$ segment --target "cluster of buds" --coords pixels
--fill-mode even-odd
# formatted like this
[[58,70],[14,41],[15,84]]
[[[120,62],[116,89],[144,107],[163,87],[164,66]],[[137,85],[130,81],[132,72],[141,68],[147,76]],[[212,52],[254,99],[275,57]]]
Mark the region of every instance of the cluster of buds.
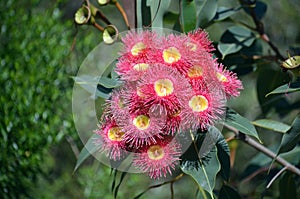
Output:
[[110,98],[107,102],[100,126],[95,132],[100,135],[101,149],[109,158],[116,161],[121,160],[129,154],[133,154],[133,165],[142,172],[147,172],[151,178],[155,179],[171,173],[178,163],[182,154],[182,147],[178,138],[177,134],[186,134],[192,131],[205,130],[219,120],[224,113],[226,99],[232,96],[237,97],[242,86],[236,74],[227,70],[213,58],[212,52],[214,49],[205,32],[201,30],[197,30],[186,35],[180,34],[170,34],[166,36],[162,36],[152,31],[130,32],[122,39],[124,46],[120,54],[115,70],[123,82],[122,86],[113,90]]

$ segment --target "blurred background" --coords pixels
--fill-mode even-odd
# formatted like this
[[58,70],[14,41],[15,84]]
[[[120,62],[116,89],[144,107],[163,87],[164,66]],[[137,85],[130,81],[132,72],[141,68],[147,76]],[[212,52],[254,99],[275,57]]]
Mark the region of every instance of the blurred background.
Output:
[[[80,65],[89,52],[102,40],[101,33],[92,26],[74,26],[74,14],[81,5],[82,1],[69,0],[51,1],[27,0],[21,1],[9,0],[0,2],[0,81],[1,85],[0,94],[0,198],[43,198],[47,199],[94,198],[108,199],[113,198],[111,188],[113,180],[110,168],[96,161],[91,157],[73,174],[78,155],[83,146],[74,126],[72,112],[72,97],[73,79]],[[275,1],[263,0],[268,6],[264,19],[265,29],[271,39],[278,47],[283,55],[287,55],[287,50],[297,53],[295,49],[300,46],[300,4],[298,0],[279,0]],[[257,81],[263,72],[254,71],[249,74],[239,73],[245,88],[240,97],[228,102],[229,106],[233,108],[241,114],[251,120],[259,118],[263,113],[290,125],[299,110],[284,112],[278,112],[274,104],[267,108],[261,108],[261,102],[256,89],[257,84],[264,85],[267,91],[272,91],[266,86],[270,83],[268,78],[261,82]],[[260,155],[253,149],[240,142],[235,142],[231,144],[232,151],[237,151],[234,161],[238,163],[233,165],[231,177],[231,182],[239,189],[240,193],[246,195],[250,198],[257,198],[260,192],[264,191],[266,175],[258,175],[251,179],[247,178],[255,166],[254,161],[258,162],[266,157]],[[118,198],[132,198],[144,190],[150,185],[159,182],[152,182],[148,177],[141,174],[127,174],[119,189]],[[193,198],[197,189],[196,185],[190,178],[186,177],[174,184],[175,198]],[[102,8],[104,13],[121,31],[126,29],[121,15],[113,5],[109,5]],[[226,28],[231,22],[211,25],[207,29],[211,40],[217,42]],[[170,198],[169,184],[147,192],[142,198]],[[274,147],[282,135],[258,129],[263,141],[266,146]],[[237,0],[219,0],[219,6],[235,7],[240,4]],[[252,25],[252,21],[241,13],[233,17],[239,18]],[[290,80],[282,78],[282,81],[277,80],[278,86]],[[272,198],[271,192],[276,192],[275,184],[269,193]],[[266,48],[262,50],[268,55],[270,49]],[[261,63],[252,68],[260,67],[267,63]],[[120,3],[124,5],[130,0],[124,0]],[[290,103],[296,100],[292,95]],[[168,27],[168,19],[164,26]],[[121,178],[119,173],[117,179]]]

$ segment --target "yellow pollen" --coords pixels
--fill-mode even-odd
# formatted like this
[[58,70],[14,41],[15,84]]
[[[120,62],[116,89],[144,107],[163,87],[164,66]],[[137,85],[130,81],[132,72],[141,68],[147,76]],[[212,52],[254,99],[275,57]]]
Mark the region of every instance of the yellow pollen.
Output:
[[155,91],[157,95],[161,97],[169,95],[173,93],[174,89],[172,81],[171,81],[168,79],[160,79],[156,81],[155,80],[154,87]]
[[108,138],[113,141],[121,141],[123,137],[124,133],[124,132],[121,131],[121,128],[117,127],[113,127],[109,129],[108,132]]
[[134,70],[139,71],[144,71],[148,69],[149,65],[150,64],[142,63],[138,63],[140,64],[135,64],[133,67]]
[[169,48],[164,50],[163,53],[163,58],[165,62],[171,64],[178,61],[179,59],[180,61],[181,55],[177,48],[173,47],[169,47]]
[[217,78],[220,82],[226,82],[229,80],[225,77],[227,76],[225,76],[221,73],[217,72],[216,74]]
[[137,43],[132,47],[131,52],[133,56],[136,56],[146,48],[146,46],[143,42],[139,42]]
[[208,107],[208,101],[204,96],[200,95],[195,95],[197,96],[194,96],[190,99],[189,104],[190,108],[195,112],[201,112],[207,109]]
[[124,99],[120,97],[118,101],[118,106],[121,110],[122,109],[125,107],[124,100]]
[[139,97],[144,98],[145,98],[145,94],[142,92],[140,87],[137,87],[136,93]]
[[149,147],[149,149],[147,151],[148,157],[153,160],[159,160],[163,158],[164,156],[164,151],[162,147],[158,145],[156,145]]
[[133,119],[133,123],[139,130],[143,130],[147,129],[150,125],[150,118],[148,116],[144,115],[140,115],[138,116]]
[[188,42],[187,41],[186,46],[190,48],[191,51],[196,51],[197,49],[197,45],[196,44],[191,42]]
[[194,78],[201,77],[203,73],[202,67],[198,66],[199,65],[195,65],[188,70],[188,75],[190,78]]

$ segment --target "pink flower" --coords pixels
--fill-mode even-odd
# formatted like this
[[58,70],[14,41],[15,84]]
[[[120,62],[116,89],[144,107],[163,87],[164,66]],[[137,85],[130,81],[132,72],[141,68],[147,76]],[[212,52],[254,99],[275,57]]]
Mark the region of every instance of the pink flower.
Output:
[[181,128],[195,130],[199,128],[206,129],[209,125],[213,125],[217,120],[219,120],[224,112],[225,98],[222,91],[218,86],[213,83],[208,83],[204,81],[194,80],[192,83],[192,87],[194,91],[192,95],[189,96],[189,100],[187,104],[185,104],[182,110],[182,121],[181,125],[184,126]]
[[149,107],[155,105],[159,105],[166,109],[168,114],[170,113],[180,109],[181,105],[187,102],[187,97],[192,91],[190,85],[184,76],[180,74],[177,70],[169,67],[163,64],[156,64],[151,67],[148,72],[143,75],[138,83],[137,83],[140,90],[145,99],[144,106]]
[[118,160],[125,155],[126,152],[124,150],[125,146],[124,137],[124,131],[118,126],[117,126],[115,121],[113,120],[107,120],[105,123],[96,130],[95,131],[96,134],[100,135],[100,139],[99,140],[98,139],[96,144],[100,144],[101,146],[100,151],[103,151],[109,159]]
[[238,79],[236,73],[234,73],[228,70],[226,70],[222,64],[219,64],[217,67],[216,76],[219,81],[222,85],[223,89],[227,96],[228,97],[232,96],[235,97],[239,96],[240,94],[240,90],[244,89],[243,88],[241,81]]
[[193,51],[197,51],[200,49],[198,48],[203,49],[208,52],[214,51],[215,50],[212,44],[212,43],[208,38],[208,33],[203,30],[199,29],[189,33],[188,34],[187,36],[191,39],[189,43],[186,44],[191,47],[189,48]]
[[145,146],[143,145],[148,145],[152,143],[156,143],[157,139],[161,138],[162,130],[164,126],[165,122],[165,117],[161,116],[156,117],[152,115],[151,110],[144,108],[145,109],[140,108],[140,110],[135,112],[136,113],[130,113],[125,117],[121,120],[118,121],[118,124],[122,129],[125,133],[124,135],[124,139],[126,143],[129,147],[133,147],[138,148]]
[[141,153],[136,153],[133,160],[133,165],[137,167],[139,169],[144,172],[147,172],[150,177],[154,179],[156,179],[162,177],[166,177],[167,173],[172,174],[172,170],[174,170],[176,165],[178,164],[180,155],[181,155],[181,146],[174,140],[173,140],[169,143],[165,143],[167,142],[161,141],[157,142],[157,143],[147,147],[142,150]]

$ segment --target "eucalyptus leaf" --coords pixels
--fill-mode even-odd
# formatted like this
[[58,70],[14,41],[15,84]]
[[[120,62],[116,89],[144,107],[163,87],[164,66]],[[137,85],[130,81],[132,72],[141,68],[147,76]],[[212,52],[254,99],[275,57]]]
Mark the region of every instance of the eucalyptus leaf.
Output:
[[82,163],[92,154],[99,150],[100,146],[96,144],[95,143],[96,140],[100,138],[101,137],[97,134],[93,134],[89,139],[82,150],[81,151],[78,157],[73,173],[77,170]]
[[150,6],[151,16],[151,26],[154,27],[158,27],[162,28],[163,26],[163,17],[164,15],[167,11],[170,4],[171,0],[147,0],[146,4],[149,8]]
[[282,177],[279,182],[279,187],[280,195],[279,199],[288,199],[297,198],[297,187],[295,179],[292,173],[290,172],[286,172]]
[[293,123],[291,128],[288,130],[286,134],[284,134],[281,142],[280,147],[277,154],[284,153],[290,151],[297,145],[300,140],[300,115],[298,115],[295,119]]
[[254,126],[259,126],[259,127],[271,130],[282,133],[285,133],[292,127],[288,125],[281,122],[275,121],[276,120],[265,119],[261,119],[259,120],[253,121],[252,124],[256,125]]
[[285,84],[281,86],[280,86],[272,91],[265,96],[268,97],[269,95],[278,94],[284,94],[293,92],[300,91],[300,81],[296,81],[298,82],[288,83],[290,84]]
[[180,166],[183,172],[191,176],[199,186],[200,187],[207,191],[212,197],[213,195],[213,190],[215,186],[216,176],[217,174],[220,170],[220,163],[217,156],[217,149],[218,148],[214,147],[209,154],[210,159],[209,160],[206,164],[202,164],[199,159],[200,168],[197,168],[188,166],[188,162],[185,162],[185,164],[181,164]]
[[217,12],[218,4],[217,0],[195,0],[196,9],[197,13],[196,12],[197,18],[197,29],[198,27],[202,28],[205,28],[208,23],[214,18]]
[[233,110],[232,109],[228,109],[226,114],[225,123],[227,125],[234,128],[243,133],[247,135],[252,136],[256,138],[261,142],[261,141],[255,128],[253,125],[247,118],[243,117]]
[[[254,12],[256,17],[260,20],[263,18],[267,10],[267,5],[264,3],[260,1],[256,1],[255,7],[253,9]],[[251,9],[253,8],[244,7],[244,8],[247,14],[248,13],[250,16],[251,14],[250,8]]]
[[182,28],[183,32],[188,32],[196,28],[196,22],[197,18],[195,2],[193,1],[185,0],[183,0],[179,3],[181,3],[180,9],[181,7],[180,14],[180,21]]
[[214,18],[214,21],[220,21],[224,20],[233,15],[237,13],[241,8],[242,7],[235,8],[219,7],[218,6],[216,14]]
[[227,185],[223,185],[219,193],[219,195],[218,199],[241,199],[241,197],[237,191],[233,188]]

